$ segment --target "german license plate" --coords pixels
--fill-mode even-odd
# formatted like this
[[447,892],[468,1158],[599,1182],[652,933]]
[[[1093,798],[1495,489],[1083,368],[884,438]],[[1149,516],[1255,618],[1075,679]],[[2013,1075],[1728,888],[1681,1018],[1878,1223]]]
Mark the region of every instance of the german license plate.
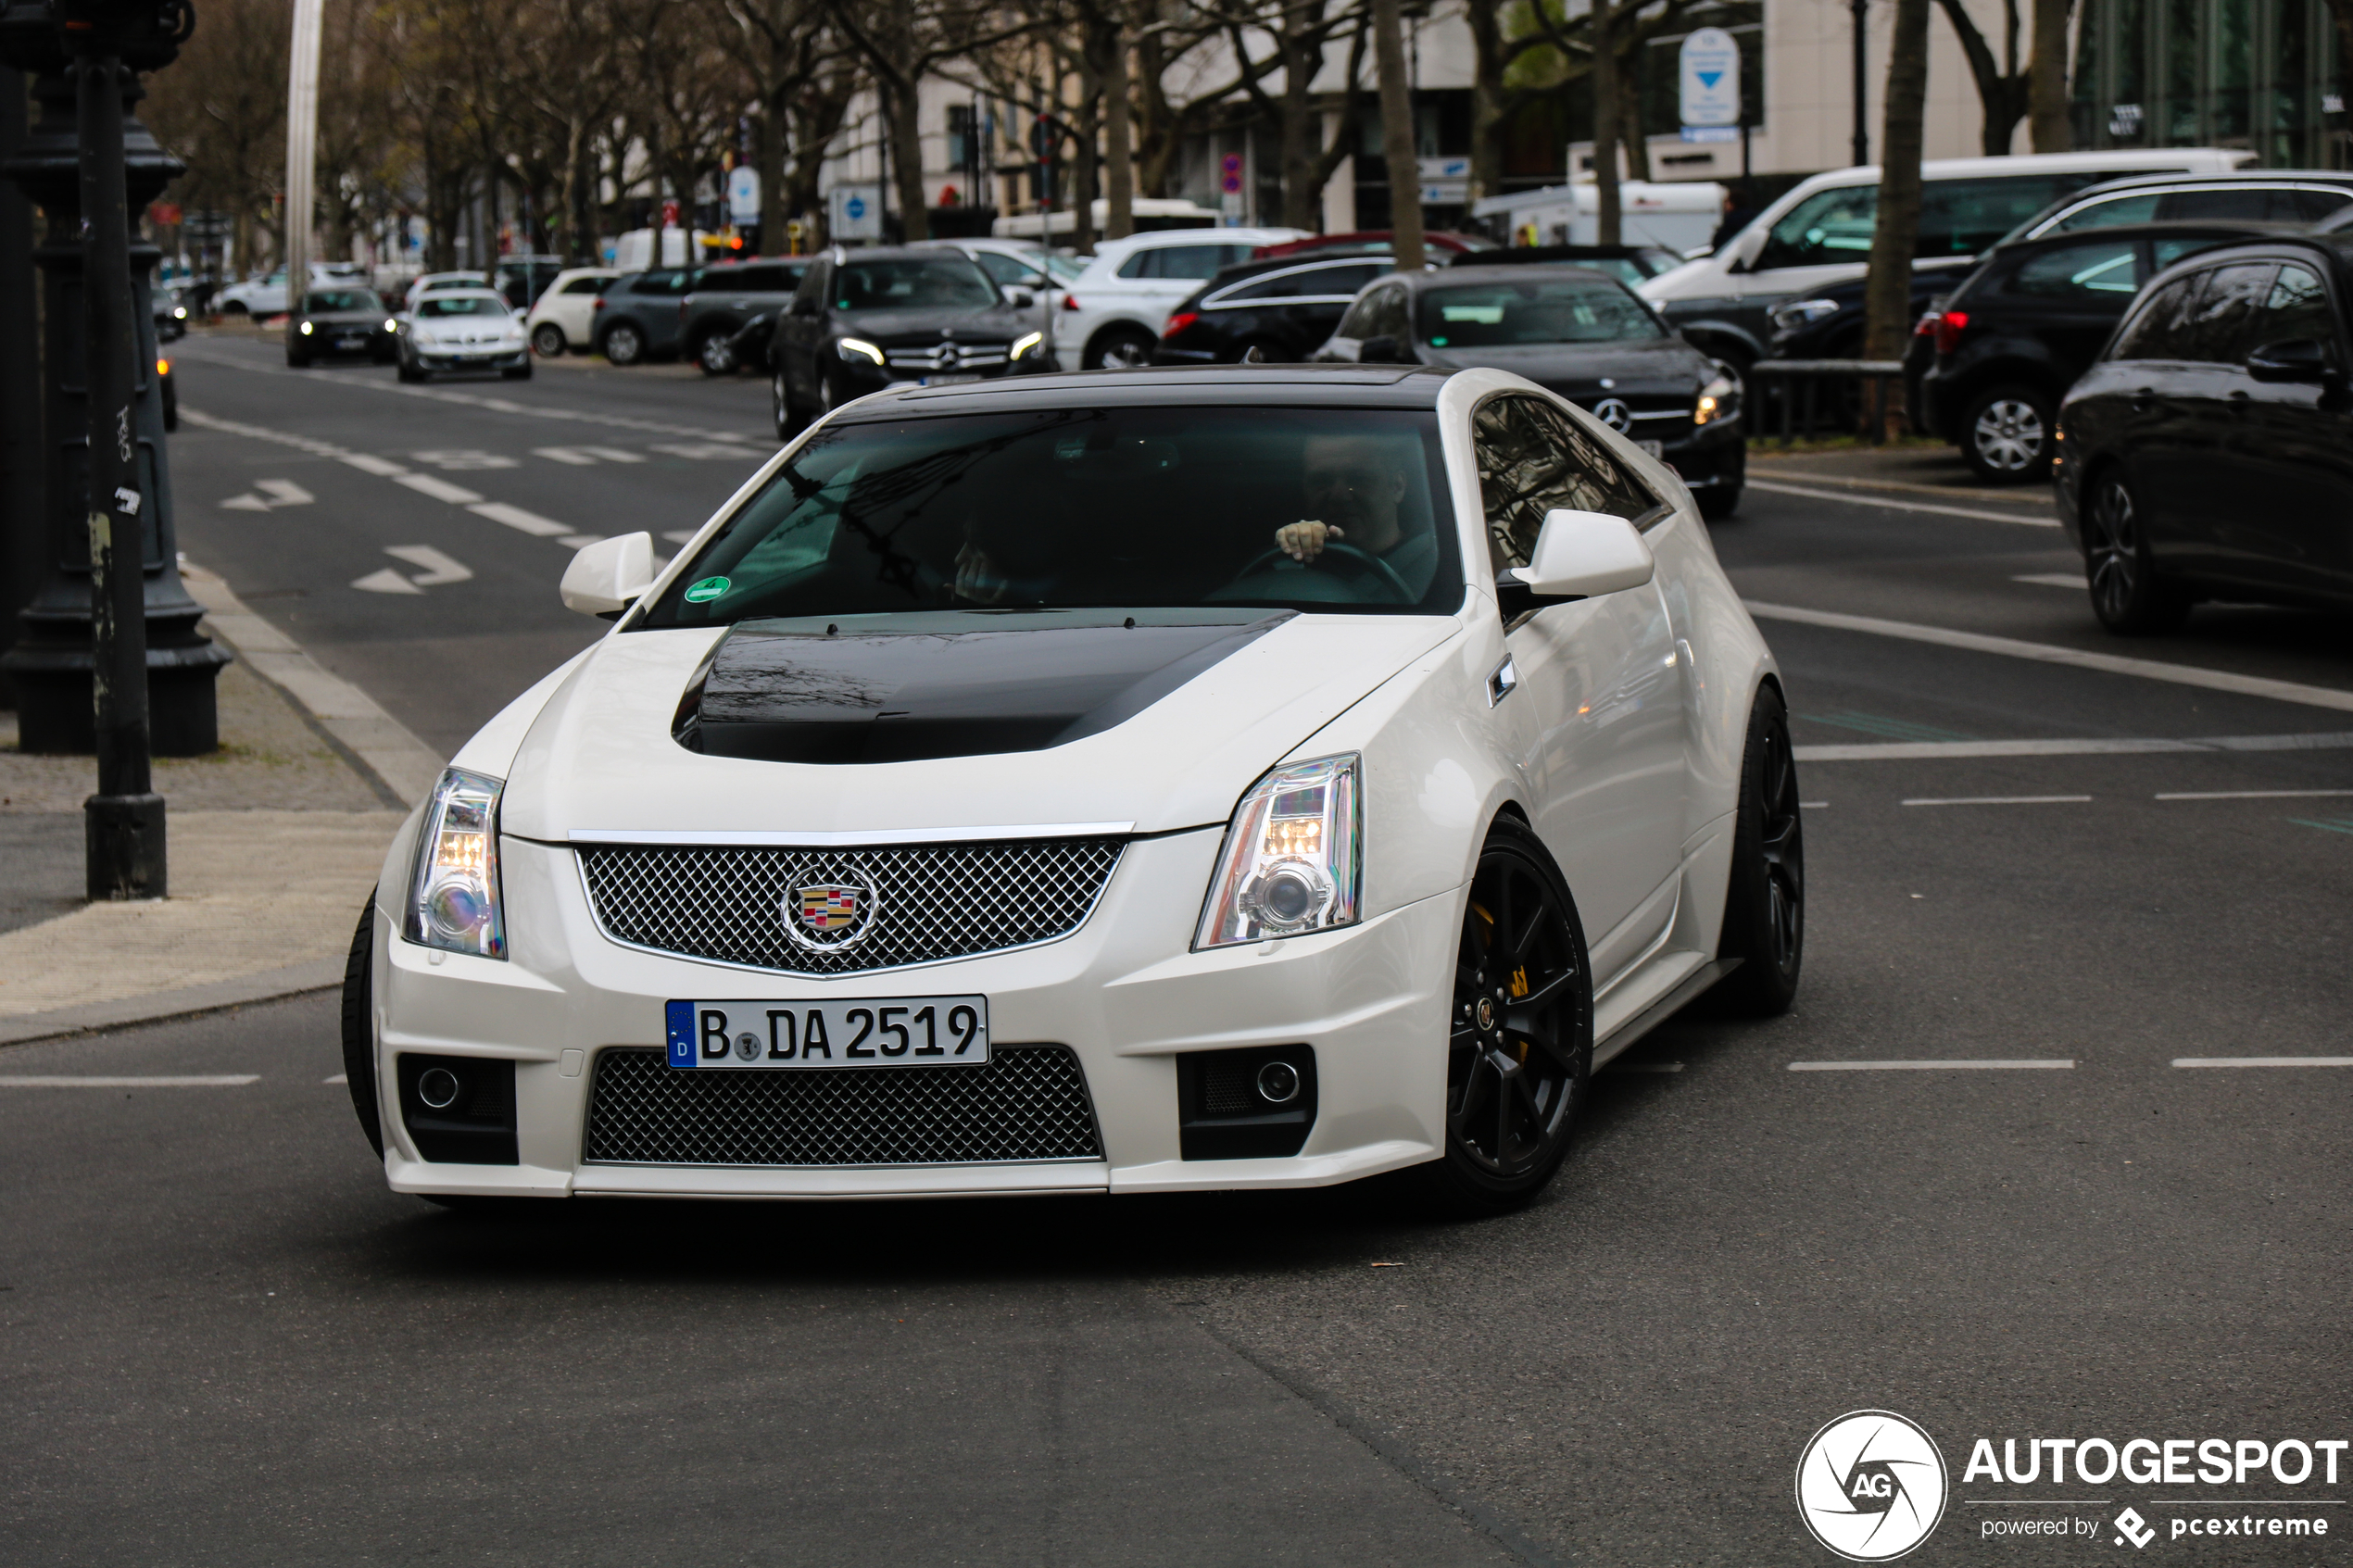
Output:
[[354,350],[366,346],[365,339],[358,336],[337,338],[335,345],[338,349]]
[[1635,443],[1645,454],[1656,458],[1663,457],[1663,442],[1655,439],[1640,439]]
[[667,1001],[666,1011],[667,1064],[672,1068],[804,1069],[972,1065],[990,1060],[987,997],[971,995],[811,1000]]
[[920,379],[919,385],[933,386],[975,383],[985,379],[977,374],[968,373],[927,375]]

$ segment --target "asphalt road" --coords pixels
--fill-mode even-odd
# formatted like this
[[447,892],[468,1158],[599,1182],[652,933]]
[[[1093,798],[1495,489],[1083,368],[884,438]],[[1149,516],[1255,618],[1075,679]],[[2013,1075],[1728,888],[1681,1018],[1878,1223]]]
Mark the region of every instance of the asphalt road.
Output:
[[[1808,761],[1809,946],[1798,1008],[1766,1025],[1687,1016],[1602,1078],[1579,1149],[1542,1202],[1510,1219],[1460,1225],[1417,1214],[1394,1182],[1313,1195],[809,1208],[598,1205],[522,1216],[451,1214],[384,1192],[348,1114],[326,998],[0,1053],[0,1074],[252,1074],[237,1086],[0,1089],[1,1560],[9,1562],[1512,1563],[1828,1563],[1792,1502],[1793,1466],[1818,1426],[1858,1408],[1897,1411],[1932,1433],[1953,1474],[1947,1517],[1907,1562],[2138,1558],[2108,1524],[2128,1503],[2159,1529],[2147,1552],[2233,1565],[2342,1562],[2353,1486],[1964,1483],[1976,1438],[2347,1438],[2347,1069],[2180,1068],[2177,1058],[2347,1056],[2345,966],[2353,880],[2353,671],[2341,621],[2290,612],[2207,608],[2178,636],[2126,645],[2098,633],[2078,591],[2024,580],[2071,568],[2037,497],[1911,498],[2016,521],[1760,491],[1716,540],[1755,601],[1879,626],[1768,618],[1804,746],[1910,746],[1904,759]],[[340,461],[193,423],[173,448],[184,546],[432,741],[445,746],[596,630],[555,607],[564,550]],[[434,387],[539,413],[412,396],[370,369],[282,380],[252,344],[214,339],[182,354],[189,410],[376,454],[594,533],[695,524],[750,465],[654,454],[671,432],[581,434],[590,414],[757,436],[760,388],[547,368],[528,386]],[[2171,1522],[2219,1507],[2331,1520],[2326,1538],[2171,1538]],[[410,543],[442,549],[475,576],[409,596],[348,588]],[[2033,1070],[1791,1071],[1888,1060],[2064,1060]],[[293,479],[317,499],[276,511],[220,510],[260,478]],[[611,441],[648,458],[591,468],[530,457],[534,447]],[[2072,1517],[2099,1526],[2072,1539],[1986,1537],[1990,1521]],[[420,452],[511,457],[508,469],[429,468]],[[1999,653],[1890,630],[2008,638]],[[2079,653],[2147,660],[2129,671],[2057,662]]]

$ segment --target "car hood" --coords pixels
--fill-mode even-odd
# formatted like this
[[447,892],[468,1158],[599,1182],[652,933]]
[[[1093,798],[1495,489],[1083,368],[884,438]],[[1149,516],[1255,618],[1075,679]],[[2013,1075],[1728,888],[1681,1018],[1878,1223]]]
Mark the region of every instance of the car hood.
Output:
[[727,632],[686,630],[620,633],[598,646],[549,697],[517,753],[500,812],[504,832],[557,843],[574,834],[849,833],[1129,823],[1140,834],[1222,823],[1251,782],[1353,703],[1459,629],[1450,616],[1308,615],[1242,608],[1233,612],[1048,612],[862,618],[848,633],[828,636],[821,621],[749,622]]
[[842,315],[837,319],[843,334],[869,339],[886,346],[900,346],[913,342],[931,343],[950,332],[962,343],[1010,339],[1025,330],[1031,314],[1002,306],[984,308],[881,310]]
[[[1605,393],[1692,395],[1714,374],[1710,359],[1681,339],[1669,337],[1629,343],[1486,347],[1462,350],[1424,349],[1430,361],[1456,369],[1491,368],[1510,371],[1572,399],[1592,400]],[[1605,378],[1616,385],[1605,389],[1601,384]]]
[[333,311],[308,313],[303,319],[321,326],[380,326],[387,318],[388,313],[384,311]]

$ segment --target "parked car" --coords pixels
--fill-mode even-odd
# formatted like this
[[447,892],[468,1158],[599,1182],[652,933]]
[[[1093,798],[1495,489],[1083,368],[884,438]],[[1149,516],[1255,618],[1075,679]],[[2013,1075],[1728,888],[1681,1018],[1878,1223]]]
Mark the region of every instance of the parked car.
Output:
[[679,303],[692,289],[699,269],[667,269],[628,274],[610,281],[594,301],[589,332],[592,349],[621,368],[652,359],[674,358],[678,351]]
[[2042,238],[2055,233],[2118,225],[2167,221],[2246,220],[2309,226],[2353,206],[2353,173],[2247,169],[2226,176],[2208,174],[2147,175],[2105,182],[2063,199],[2020,228],[2015,238]]
[[1314,358],[1322,361],[1493,367],[1523,377],[1570,401],[1675,470],[1710,520],[1727,518],[1736,511],[1744,480],[1745,438],[1742,418],[1742,382],[1736,371],[1673,333],[1649,306],[1616,279],[1590,270],[1564,267],[1449,268],[1415,274],[1394,273],[1369,285],[1350,307],[1333,337]]
[[[213,307],[221,314],[232,316],[267,317],[283,314],[287,309],[286,270],[283,266],[271,272],[223,287],[214,297]],[[362,270],[347,262],[313,262],[308,267],[312,286],[365,286],[366,280]]]
[[1330,258],[1311,251],[1280,259],[1254,261],[1222,270],[1208,286],[1181,302],[1168,319],[1154,355],[1156,365],[1243,361],[1279,362],[1304,360],[1332,336],[1351,303],[1365,285],[1396,269],[1388,256],[1345,255]]
[[[1377,230],[1308,235],[1302,238],[1258,246],[1253,259],[1275,259],[1315,253],[1389,254],[1392,247],[1393,231]],[[1482,236],[1442,231],[1429,231],[1423,235],[1427,261],[1439,265],[1467,255],[1489,253],[1500,249],[1494,242]]]
[[425,294],[402,326],[397,342],[398,378],[404,382],[422,382],[441,371],[497,370],[506,380],[530,379],[534,371],[523,320],[496,291],[484,288],[467,291],[447,290]]
[[2060,404],[2055,483],[2062,522],[2084,557],[2092,608],[2107,629],[2125,634],[2176,629],[2201,597],[2353,608],[2353,553],[2347,523],[2353,516],[2353,357],[2347,306],[2353,299],[2353,235],[2276,236],[2205,251],[2152,279],[2114,336]]
[[918,241],[908,248],[952,248],[973,257],[1000,287],[1024,287],[1042,295],[1076,280],[1085,270],[1085,261],[1047,248],[1034,241],[988,237]]
[[306,367],[318,358],[364,355],[377,364],[392,363],[397,357],[397,324],[383,300],[368,288],[312,289],[299,312],[290,314],[286,329],[285,356],[289,366]]
[[[1744,368],[1765,353],[1771,333],[1767,312],[1790,296],[1863,274],[1875,223],[1880,177],[1878,166],[1860,166],[1815,175],[1790,190],[1719,248],[1639,285],[1639,291],[1690,339],[1718,358]],[[2094,182],[2129,174],[2169,171],[2222,174],[2254,159],[2249,152],[2191,148],[2038,155],[1929,161],[1922,165],[1923,206],[1915,254],[1918,259],[1979,255],[2057,201]]]
[[488,287],[490,281],[484,273],[477,271],[453,271],[422,274],[410,282],[403,296],[402,312],[413,311],[421,298],[429,292],[454,290],[476,290]]
[[1049,369],[1040,332],[1029,324],[1031,310],[1007,297],[972,257],[937,249],[878,248],[833,252],[815,260],[777,325],[772,354],[772,408],[779,439],[789,439],[812,420],[867,393],[893,386],[957,384]]
[[1499,247],[1455,253],[1447,259],[1450,266],[1570,264],[1604,271],[1632,287],[1681,265],[1684,257],[1661,246],[1636,245],[1554,245]]
[[726,376],[748,365],[761,370],[768,369],[764,345],[748,356],[736,339],[753,317],[765,315],[773,322],[775,313],[788,304],[811,264],[809,257],[776,257],[715,265],[700,270],[692,287],[678,302],[680,341],[684,356],[698,364],[707,376]]
[[[885,393],[776,456],[660,571],[648,533],[592,543],[568,563],[563,601],[617,624],[467,742],[393,840],[353,936],[343,1000],[343,1079],[391,1188],[447,1202],[489,1194],[547,1210],[596,1193],[786,1199],[1324,1187],[1397,1171],[1453,1212],[1490,1215],[1530,1201],[1560,1171],[1587,1115],[1593,1072],[1704,993],[1730,1016],[1784,1013],[1800,986],[1805,922],[1801,793],[1777,667],[1674,475],[1574,406],[1514,375],[1383,368],[1138,372]],[[1349,519],[1347,541],[1301,517]]]
[[157,285],[152,292],[151,313],[158,342],[174,342],[185,335],[190,311],[178,286]]
[[1068,282],[1052,334],[1056,361],[1063,370],[1126,369],[1150,363],[1169,312],[1224,267],[1249,260],[1257,247],[1303,237],[1298,229],[1171,229],[1103,242],[1077,277]]
[[559,274],[530,307],[525,323],[535,350],[544,358],[556,358],[568,351],[587,352],[591,342],[590,329],[598,296],[621,274],[610,268],[572,269]]
[[2001,245],[1936,310],[1923,317],[1913,341],[1931,347],[1919,382],[1914,423],[1957,446],[1973,471],[1990,483],[2040,482],[2049,475],[2057,411],[2070,386],[2090,367],[2147,280],[2196,253],[2282,229],[2253,221],[2125,225],[2053,232],[2046,238]]
[[[1776,305],[1766,314],[1769,327],[1768,358],[1794,359],[1860,358],[1865,330],[1867,278],[1856,277],[1814,289]],[[1916,262],[1911,272],[1911,306],[1906,320],[1915,322],[1940,299],[1949,295],[1982,264],[1976,257],[1939,258]]]

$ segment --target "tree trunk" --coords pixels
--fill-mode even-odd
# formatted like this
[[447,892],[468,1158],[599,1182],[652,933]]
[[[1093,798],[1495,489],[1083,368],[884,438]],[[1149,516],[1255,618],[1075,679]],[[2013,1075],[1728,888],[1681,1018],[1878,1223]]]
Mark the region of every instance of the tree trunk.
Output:
[[1133,232],[1134,170],[1130,145],[1128,44],[1125,29],[1115,25],[1112,30],[1103,100],[1104,148],[1108,164],[1105,238],[1123,238]]
[[1623,243],[1618,169],[1618,128],[1621,122],[1618,63],[1616,50],[1613,7],[1608,0],[1593,0],[1591,22],[1594,126],[1592,157],[1597,197],[1596,243],[1608,246]]
[[[1302,48],[1296,37],[1286,35],[1279,41],[1284,58],[1285,83],[1279,109],[1280,163],[1283,195],[1283,225],[1305,231],[1319,228],[1320,193],[1311,175],[1315,152],[1321,149],[1320,115],[1310,94],[1311,80],[1321,57],[1321,48]],[[1315,148],[1312,152],[1308,140],[1315,137]]]
[[1624,110],[1623,120],[1628,174],[1632,181],[1648,183],[1652,177],[1645,129],[1642,120],[1642,105],[1639,76],[1621,80],[1620,100]]
[[917,95],[912,83],[904,90],[890,88],[883,91],[892,175],[900,203],[904,242],[911,243],[929,238],[923,179]]
[[785,106],[781,93],[763,103],[758,132],[756,168],[760,183],[760,255],[779,256],[786,253],[785,188]]
[[1467,197],[1470,204],[1501,194],[1504,107],[1504,45],[1500,14],[1501,0],[1466,0],[1465,12],[1474,45],[1474,69],[1471,89],[1471,157]]
[[2073,151],[2068,74],[2068,32],[2071,0],[2032,0],[2032,49],[2029,69],[2030,132],[2032,148],[2038,154]]
[[1076,132],[1072,194],[1073,247],[1077,255],[1090,254],[1095,246],[1092,205],[1097,194],[1100,163],[1097,132],[1100,114],[1098,100],[1102,85],[1095,56],[1094,40],[1090,37],[1083,42],[1079,65],[1079,103],[1070,120]]
[[1424,264],[1424,239],[1417,157],[1406,57],[1398,0],[1375,0],[1374,21],[1378,77],[1384,134],[1383,144],[1390,199],[1391,250],[1398,269],[1410,274],[1420,272]]
[[1137,79],[1143,101],[1138,151],[1139,194],[1149,197],[1165,196],[1169,169],[1180,146],[1174,124],[1175,113],[1165,95],[1164,79],[1164,51],[1158,31],[1147,31],[1137,43]]
[[[1866,290],[1865,358],[1886,361],[1902,358],[1910,327],[1910,284],[1922,199],[1920,169],[1927,69],[1928,0],[1896,0],[1886,87],[1881,157],[1881,178]],[[1893,403],[1878,411],[1889,434],[1900,432],[1901,405]]]

